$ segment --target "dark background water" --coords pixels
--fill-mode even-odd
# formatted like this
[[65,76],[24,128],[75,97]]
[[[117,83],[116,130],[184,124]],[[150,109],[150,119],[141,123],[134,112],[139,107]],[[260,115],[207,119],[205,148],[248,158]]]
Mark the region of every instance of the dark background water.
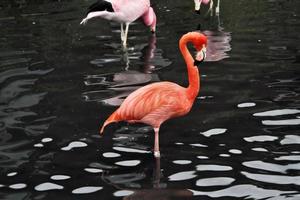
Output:
[[[202,16],[193,13],[194,1],[164,0],[151,1],[159,19],[156,36],[151,35],[141,23],[137,22],[130,26],[127,52],[122,52],[120,44],[119,25],[95,18],[83,27],[78,25],[85,14],[85,10],[93,1],[70,0],[66,1],[1,0],[0,8],[0,199],[198,199],[250,199],[293,200],[300,199],[300,131],[299,65],[300,59],[299,17],[300,1],[296,0],[225,0],[221,1],[219,17],[206,15],[207,6],[202,6]],[[105,120],[131,91],[148,83],[163,80],[173,81],[181,85],[188,85],[185,65],[178,48],[178,40],[185,33],[197,29],[198,25],[209,38],[208,58],[201,68],[201,90],[190,113],[186,116],[168,121],[161,127],[160,142],[162,158],[156,161],[150,152],[153,145],[153,133],[151,127],[121,123],[107,127],[104,137],[99,136],[98,129]]]

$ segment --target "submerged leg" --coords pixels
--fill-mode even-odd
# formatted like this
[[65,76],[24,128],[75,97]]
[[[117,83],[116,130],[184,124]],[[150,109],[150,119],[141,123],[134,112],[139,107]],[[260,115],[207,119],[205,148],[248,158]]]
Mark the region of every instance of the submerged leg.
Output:
[[155,162],[155,167],[153,175],[153,187],[158,189],[159,188],[160,188],[161,171],[160,162],[160,157],[156,157]]
[[155,135],[154,148],[154,157],[158,158],[160,157],[159,142],[159,126],[158,128],[154,128]]

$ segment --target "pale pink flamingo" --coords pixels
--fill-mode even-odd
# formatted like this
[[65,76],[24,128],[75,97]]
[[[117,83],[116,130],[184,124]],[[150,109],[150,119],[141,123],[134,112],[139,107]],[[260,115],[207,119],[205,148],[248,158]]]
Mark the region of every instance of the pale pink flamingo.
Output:
[[[86,24],[88,20],[93,18],[98,17],[109,20],[119,22],[121,25],[121,39],[124,47],[126,47],[128,31],[130,23],[131,23],[141,17],[145,25],[150,27],[151,32],[155,33],[156,29],[156,17],[155,13],[153,9],[150,5],[150,0],[100,0],[89,7],[87,17],[82,20],[80,24]],[[123,26],[124,22],[126,26],[125,33]]]
[[[210,4],[209,13],[210,11],[212,16],[213,12],[213,0],[194,0],[195,6],[195,12],[199,14],[200,14],[200,8],[202,3],[205,4]],[[220,4],[220,0],[217,1],[216,11],[215,11],[217,16],[218,14],[219,16],[219,10],[220,10],[219,6]]]
[[[182,54],[187,65],[189,84],[187,88],[178,85],[178,84],[166,81],[149,84],[136,90],[127,97],[121,105],[104,123],[99,133],[102,134],[106,126],[111,123],[121,121],[126,121],[130,123],[141,122],[150,125],[154,128],[155,135],[154,148],[154,157],[160,157],[159,144],[159,129],[162,123],[171,118],[178,117],[187,114],[190,110],[196,97],[197,97],[200,87],[200,82],[199,73],[196,65],[203,61],[206,55],[207,37],[198,32],[191,32],[182,36],[179,42],[179,47]],[[193,44],[197,51],[195,60],[191,55],[187,47],[190,42]]]

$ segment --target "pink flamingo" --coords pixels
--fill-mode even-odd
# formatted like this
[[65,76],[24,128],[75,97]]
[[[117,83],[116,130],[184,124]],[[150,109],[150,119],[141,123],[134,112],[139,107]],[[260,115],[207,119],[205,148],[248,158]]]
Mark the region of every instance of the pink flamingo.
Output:
[[[182,54],[187,65],[189,84],[187,88],[183,87],[171,82],[158,82],[147,85],[136,90],[128,96],[117,110],[113,113],[110,116],[104,123],[99,133],[102,134],[106,126],[111,123],[121,121],[127,121],[130,123],[141,122],[150,125],[154,128],[155,135],[154,150],[154,157],[160,157],[159,144],[159,129],[162,123],[168,119],[181,116],[187,114],[190,110],[196,97],[197,97],[200,87],[200,82],[199,73],[196,65],[203,61],[206,55],[207,37],[198,32],[191,32],[182,36],[179,42],[179,46]],[[197,50],[197,52],[195,60],[193,59],[186,45],[191,42]]]
[[[200,14],[200,8],[202,3],[205,4],[211,3],[210,4],[209,13],[210,11],[212,16],[213,12],[212,14],[213,2],[213,0],[194,0],[195,6],[195,12],[199,14]],[[216,15],[219,15],[219,10],[220,0],[218,0],[218,2],[216,8]]]
[[[155,13],[153,9],[150,5],[150,0],[100,0],[89,7],[87,17],[82,20],[80,24],[86,24],[88,20],[97,17],[103,18],[108,20],[115,21],[121,23],[121,39],[124,47],[126,47],[128,31],[130,23],[131,23],[139,18],[142,18],[145,25],[150,27],[151,32],[154,33],[156,30],[156,17]],[[123,22],[126,26],[125,33],[123,27]]]

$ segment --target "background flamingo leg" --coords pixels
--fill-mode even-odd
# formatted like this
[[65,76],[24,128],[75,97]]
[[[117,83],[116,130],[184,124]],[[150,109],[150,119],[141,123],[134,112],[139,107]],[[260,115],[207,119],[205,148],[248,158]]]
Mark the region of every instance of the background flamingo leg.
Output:
[[220,4],[220,0],[218,0],[216,8],[216,15],[219,16],[220,8],[219,9]]
[[200,9],[202,1],[203,0],[194,0],[195,6],[195,10],[197,13],[198,11],[200,15]]
[[210,1],[210,6],[209,11],[212,17],[213,15],[213,0]]
[[125,31],[123,43],[123,47],[126,48],[127,44],[127,38],[128,34],[129,26],[130,23],[126,23]]
[[123,23],[121,23],[121,40],[123,44],[124,38],[124,32]]
[[155,135],[154,150],[154,157],[158,158],[160,157],[159,142],[159,126],[158,128],[154,128]]

